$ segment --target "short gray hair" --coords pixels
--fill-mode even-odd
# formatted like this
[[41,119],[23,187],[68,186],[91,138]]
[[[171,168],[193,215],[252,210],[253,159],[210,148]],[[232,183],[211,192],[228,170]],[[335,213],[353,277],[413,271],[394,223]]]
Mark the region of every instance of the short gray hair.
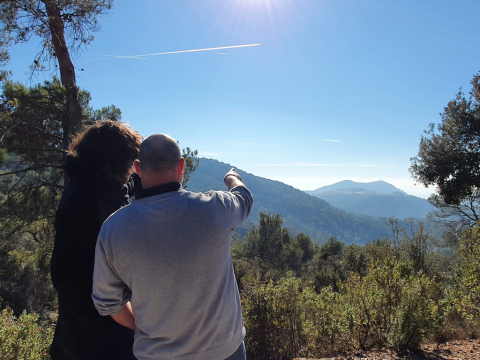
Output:
[[154,134],[145,139],[141,145],[139,158],[140,162],[140,166],[142,170],[149,170],[159,172],[166,170],[171,170],[175,168],[182,157],[182,153],[177,141],[171,137],[165,134]]

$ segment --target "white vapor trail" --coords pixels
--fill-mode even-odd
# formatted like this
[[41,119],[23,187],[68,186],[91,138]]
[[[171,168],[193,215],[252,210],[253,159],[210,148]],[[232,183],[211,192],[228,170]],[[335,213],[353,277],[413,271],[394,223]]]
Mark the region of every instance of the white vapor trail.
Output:
[[392,164],[388,165],[365,164],[331,164],[309,163],[269,163],[267,164],[256,164],[257,166],[274,167],[385,167],[396,166]]
[[153,56],[171,54],[181,53],[196,52],[205,51],[220,50],[227,49],[240,48],[258,46],[262,45],[260,44],[248,44],[246,45],[239,45],[220,47],[209,48],[197,49],[187,50],[168,52],[159,53],[140,55],[136,55],[134,56],[140,57]]
[[93,55],[105,56],[115,58],[124,58],[139,59],[146,60],[148,56],[154,56],[172,54],[185,53],[194,52],[209,51],[229,49],[238,48],[252,47],[256,46],[260,46],[262,44],[251,44],[239,45],[219,47],[209,48],[196,49],[186,50],[167,52],[148,54],[128,56],[107,55],[105,54],[95,54]]
[[149,59],[145,57],[135,56],[118,56],[114,55],[98,54],[92,54],[94,55],[105,56],[111,58],[127,58],[136,59],[147,60]]

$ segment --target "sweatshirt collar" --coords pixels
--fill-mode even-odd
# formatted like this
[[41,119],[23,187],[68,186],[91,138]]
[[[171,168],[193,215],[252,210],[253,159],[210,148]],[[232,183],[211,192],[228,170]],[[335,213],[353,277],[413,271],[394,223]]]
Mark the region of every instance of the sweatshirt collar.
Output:
[[178,182],[170,182],[172,183],[168,183],[153,187],[145,189],[140,190],[135,193],[135,199],[139,199],[156,195],[162,194],[168,192],[177,191],[182,188],[182,185]]

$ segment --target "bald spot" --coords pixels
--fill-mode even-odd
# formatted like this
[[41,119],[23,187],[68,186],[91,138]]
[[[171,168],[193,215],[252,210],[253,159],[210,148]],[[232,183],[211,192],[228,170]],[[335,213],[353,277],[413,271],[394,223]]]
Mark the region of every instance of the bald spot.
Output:
[[139,158],[140,162],[140,167],[142,171],[148,170],[158,172],[175,169],[182,156],[181,150],[177,141],[173,138],[165,134],[154,134],[145,139],[141,145]]

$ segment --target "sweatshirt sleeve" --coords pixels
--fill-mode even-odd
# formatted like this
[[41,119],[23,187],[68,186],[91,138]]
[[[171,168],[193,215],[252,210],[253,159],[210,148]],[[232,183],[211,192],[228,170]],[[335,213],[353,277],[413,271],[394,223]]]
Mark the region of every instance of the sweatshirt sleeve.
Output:
[[99,237],[96,247],[94,272],[93,277],[93,288],[92,297],[94,304],[100,315],[106,316],[109,315],[117,315],[131,298],[131,291],[118,275],[111,263],[107,255],[101,238]]
[[253,196],[249,189],[244,186],[238,186],[233,188],[229,191],[225,193],[225,197],[223,200],[226,207],[229,212],[230,218],[232,222],[232,229],[234,229],[241,225],[247,218],[251,211],[253,204]]

